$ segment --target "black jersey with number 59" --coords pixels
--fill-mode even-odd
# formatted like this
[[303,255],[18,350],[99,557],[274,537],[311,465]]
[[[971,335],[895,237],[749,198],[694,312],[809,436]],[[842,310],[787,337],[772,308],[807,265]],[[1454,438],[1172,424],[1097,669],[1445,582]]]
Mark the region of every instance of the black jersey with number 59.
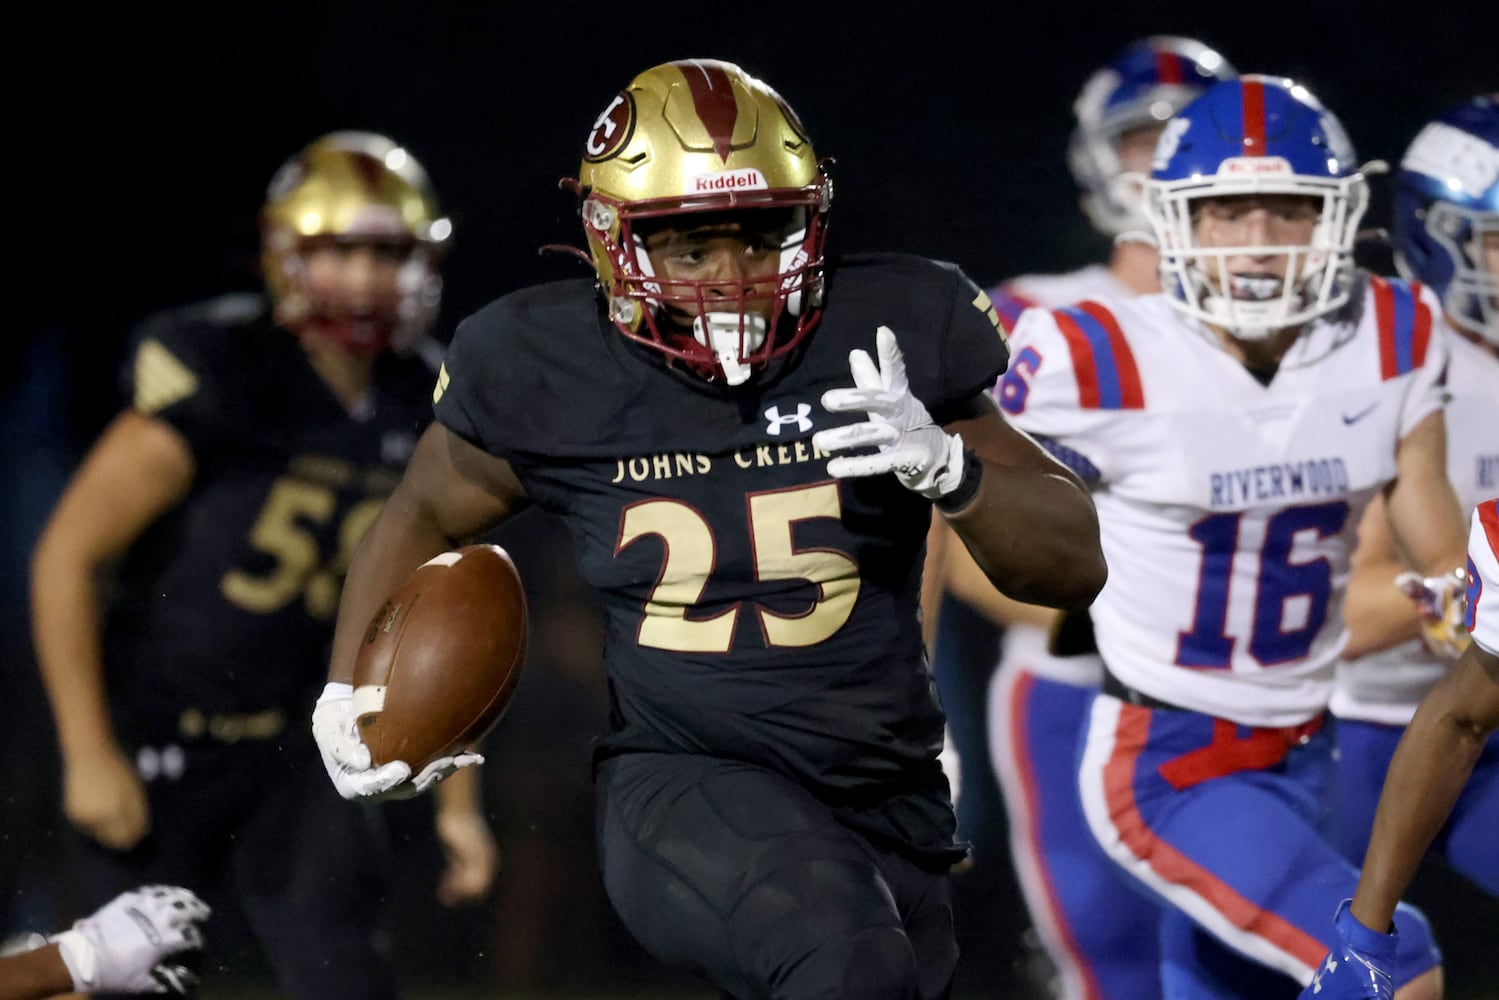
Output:
[[195,472],[187,495],[149,528],[124,556],[106,622],[104,642],[107,679],[119,726],[132,738],[155,740],[187,735],[216,714],[252,714],[274,709],[297,719],[323,679],[339,593],[353,548],[396,482],[430,414],[432,364],[418,356],[381,355],[376,361],[366,411],[350,416],[315,371],[293,335],[272,325],[260,296],[229,296],[157,315],[140,326],[121,378],[134,410],[169,424],[191,448]]
[[437,418],[461,437],[510,462],[532,500],[563,517],[572,533],[583,576],[599,595],[605,615],[613,730],[599,748],[603,755],[639,750],[700,753],[753,762],[792,776],[841,811],[852,826],[937,864],[952,857],[953,821],[937,759],[943,723],[923,655],[918,609],[921,563],[931,504],[889,476],[836,481],[810,439],[816,431],[861,418],[823,409],[823,392],[852,384],[848,352],[861,347],[873,357],[878,326],[896,333],[914,394],[938,415],[990,387],[1007,362],[1005,343],[984,294],[955,267],[910,256],[851,257],[830,269],[827,308],[814,334],[794,353],[747,384],[730,389],[667,366],[663,357],[624,338],[605,319],[590,281],[556,282],[508,295],[464,321],[439,379]]

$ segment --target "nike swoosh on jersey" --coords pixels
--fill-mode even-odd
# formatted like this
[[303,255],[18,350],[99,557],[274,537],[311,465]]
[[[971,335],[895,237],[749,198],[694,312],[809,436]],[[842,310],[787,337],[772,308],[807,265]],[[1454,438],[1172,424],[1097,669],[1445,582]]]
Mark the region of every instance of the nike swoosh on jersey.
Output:
[[1345,425],[1351,425],[1355,423],[1371,413],[1379,406],[1378,401],[1376,401],[1365,408],[1351,415],[1346,413],[1341,414],[1342,420]]

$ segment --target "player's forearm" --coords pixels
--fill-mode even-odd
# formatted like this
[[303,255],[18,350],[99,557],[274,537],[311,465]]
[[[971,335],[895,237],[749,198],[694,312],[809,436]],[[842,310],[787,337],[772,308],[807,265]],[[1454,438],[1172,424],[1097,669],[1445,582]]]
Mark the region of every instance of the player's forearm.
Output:
[[1002,467],[985,462],[977,496],[962,509],[946,517],[985,574],[1004,594],[1023,602],[1055,608],[1080,608],[1088,606],[1102,588],[1108,574],[1100,546],[1098,518],[1092,500],[1074,480],[1063,475]]
[[1446,473],[1445,425],[1440,411],[1431,416],[1401,442],[1397,460],[1398,477],[1386,500],[1389,527],[1395,543],[1411,568],[1427,576],[1440,576],[1465,565],[1467,545],[1467,514]]
[[1343,655],[1349,659],[1356,659],[1420,637],[1420,624],[1414,603],[1397,588],[1395,578],[1404,568],[1395,562],[1381,562],[1356,569],[1350,580],[1344,601],[1343,616],[1350,635]]
[[1390,926],[1396,905],[1412,879],[1419,862],[1451,812],[1493,728],[1474,721],[1462,687],[1451,674],[1428,693],[1399,744],[1388,770],[1353,906],[1353,915],[1370,928],[1382,930]]
[[39,543],[32,567],[32,626],[37,658],[57,730],[60,748],[64,758],[116,748],[104,685],[97,596],[93,580],[94,566],[60,541],[56,533],[48,531]]
[[[461,768],[449,777],[438,783],[434,791],[438,818],[445,816],[482,816],[482,804],[480,766]],[[469,749],[478,750],[477,746]]]
[[1000,627],[1022,624],[1045,628],[1049,628],[1058,615],[1055,609],[1020,602],[1006,596],[998,591],[985,573],[978,566],[965,545],[955,544],[950,547],[944,562],[944,579],[947,591]]
[[446,535],[423,507],[406,500],[399,489],[385,505],[357,547],[342,592],[332,650],[329,681],[352,682],[356,653],[371,619],[387,598],[424,562],[453,546],[455,540]]
[[34,1000],[70,993],[73,989],[73,981],[56,944],[48,944],[40,948],[16,955],[0,958],[0,1000]]
[[941,517],[934,511],[928,532],[926,556],[923,571],[920,599],[923,643],[930,658],[934,656],[938,625],[952,540],[950,531]]

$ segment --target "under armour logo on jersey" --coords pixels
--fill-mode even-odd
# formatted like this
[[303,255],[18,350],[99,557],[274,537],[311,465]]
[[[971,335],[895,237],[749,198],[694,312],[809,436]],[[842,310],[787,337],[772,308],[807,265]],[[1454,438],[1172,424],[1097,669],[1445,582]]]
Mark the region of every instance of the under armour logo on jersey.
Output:
[[812,407],[807,403],[798,403],[796,414],[781,415],[778,406],[772,406],[765,411],[764,415],[768,422],[767,433],[774,436],[779,436],[784,425],[795,424],[798,432],[803,433],[810,431],[813,425],[810,415]]

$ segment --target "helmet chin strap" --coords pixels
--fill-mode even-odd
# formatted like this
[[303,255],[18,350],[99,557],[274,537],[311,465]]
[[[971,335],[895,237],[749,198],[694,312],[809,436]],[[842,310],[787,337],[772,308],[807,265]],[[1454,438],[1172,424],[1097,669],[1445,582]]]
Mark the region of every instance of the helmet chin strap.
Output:
[[1214,323],[1229,331],[1236,338],[1242,340],[1262,340],[1275,333],[1283,324],[1279,324],[1279,317],[1271,313],[1275,303],[1248,302],[1217,295],[1204,296],[1202,304]]
[[760,348],[765,341],[768,325],[764,317],[756,313],[722,312],[706,312],[695,317],[692,326],[693,336],[696,341],[712,350],[728,386],[739,386],[749,379],[752,369],[742,359]]

